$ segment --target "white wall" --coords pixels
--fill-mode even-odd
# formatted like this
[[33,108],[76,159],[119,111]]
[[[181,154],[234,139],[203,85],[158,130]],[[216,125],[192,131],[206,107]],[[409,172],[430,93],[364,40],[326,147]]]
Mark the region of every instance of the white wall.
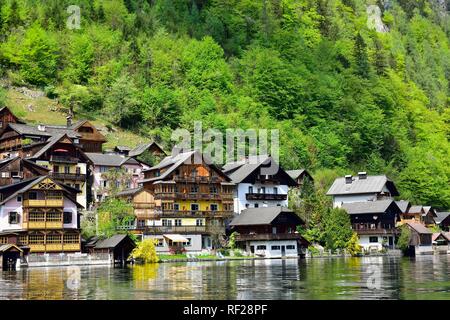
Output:
[[66,198],[64,198],[64,212],[71,212],[72,214],[72,223],[68,224],[64,224],[63,227],[69,229],[73,229],[77,228],[77,207],[75,203],[70,200]]
[[271,207],[279,205],[286,207],[288,206],[288,199],[279,201],[273,200],[247,200],[246,195],[251,185],[253,188],[253,193],[258,193],[258,188],[265,187],[265,194],[275,194],[273,189],[275,186],[278,190],[278,194],[288,194],[288,185],[262,184],[239,183],[236,189],[234,199],[234,211],[240,215],[241,211],[246,209],[246,203],[250,206],[247,208],[254,208],[256,203],[258,203],[259,207]]
[[[268,258],[273,258],[282,257],[281,250],[272,250],[272,246],[284,246],[293,245],[295,249],[287,249],[286,247],[286,252],[285,257],[294,257],[298,256],[298,251],[297,249],[298,245],[296,240],[266,240],[264,241],[250,241],[248,246],[254,246],[255,248],[254,254],[261,254]],[[262,245],[266,245],[266,250],[257,249],[257,247]]]
[[[22,204],[21,202],[17,202],[17,198],[13,198],[5,203],[4,205],[0,207],[0,231],[15,230],[20,229],[22,228],[23,216]],[[18,212],[20,217],[19,224],[9,224],[9,212]]]
[[[381,251],[383,248],[383,237],[387,237],[387,243],[385,244],[389,245],[389,237],[395,238],[394,237],[393,235],[380,234],[378,235],[359,235],[359,243],[362,247],[364,251],[376,250]],[[370,242],[370,237],[377,237],[378,242]],[[393,244],[395,239],[393,239],[392,238]]]
[[[342,203],[350,203],[355,202],[372,201],[377,199],[377,197],[378,193],[368,193],[366,194],[357,194],[339,195],[333,196],[333,205],[336,209],[337,208],[341,207]],[[382,190],[384,192],[389,192],[389,191],[385,185]]]
[[[202,251],[202,235],[200,234],[182,234],[183,237],[192,239],[191,240],[191,245],[189,246],[185,246],[186,251],[189,252],[198,252]],[[163,245],[162,247],[156,246],[156,251],[159,253],[168,253],[169,251],[168,243],[167,242],[163,235],[143,235],[143,238],[146,239],[150,238],[151,239],[163,239]]]

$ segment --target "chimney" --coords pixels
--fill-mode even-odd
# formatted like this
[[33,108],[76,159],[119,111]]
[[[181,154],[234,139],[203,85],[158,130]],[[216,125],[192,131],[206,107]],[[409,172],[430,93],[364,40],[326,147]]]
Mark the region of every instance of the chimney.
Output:
[[367,177],[367,172],[358,172],[358,176],[360,180],[366,179]]
[[38,126],[38,130],[43,132],[46,131],[46,126],[41,124],[39,125]]
[[72,115],[70,115],[66,117],[67,122],[67,126],[68,128],[72,126]]
[[350,184],[352,183],[353,179],[352,175],[346,175],[345,178],[345,182],[346,184]]

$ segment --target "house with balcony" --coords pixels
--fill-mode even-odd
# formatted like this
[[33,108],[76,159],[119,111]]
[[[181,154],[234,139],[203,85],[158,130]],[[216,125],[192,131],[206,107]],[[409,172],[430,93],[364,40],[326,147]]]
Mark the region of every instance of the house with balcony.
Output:
[[[129,189],[133,189],[138,187],[138,182],[144,178],[143,170],[150,168],[147,164],[139,161],[134,158],[114,153],[86,153],[86,155],[92,163],[91,170],[92,174],[90,182],[92,193],[92,202],[97,203],[101,202],[110,195],[112,189],[122,190]],[[110,176],[112,171],[117,171],[123,173],[120,181],[116,180],[112,181]]]
[[393,200],[393,197],[400,195],[393,181],[384,175],[371,176],[364,172],[359,172],[357,176],[347,175],[344,177],[336,178],[326,194],[333,197],[333,207],[340,207],[346,203],[382,200]]
[[305,224],[300,217],[291,210],[280,206],[270,207],[246,209],[241,212],[241,214],[235,217],[230,224],[232,232],[236,232],[236,243],[247,252],[258,256],[270,258],[287,257],[298,257],[302,252],[308,246],[308,242],[297,232],[297,227]]
[[188,251],[200,251],[204,249],[211,249],[216,246],[222,241],[225,234],[225,220],[233,217],[233,201],[234,185],[226,175],[216,166],[205,160],[202,154],[196,151],[175,153],[166,157],[157,165],[152,167],[144,172],[146,178],[141,181],[143,188],[152,194],[153,198],[148,204],[154,206],[147,208],[150,215],[139,221],[138,229],[144,238],[150,237],[158,240],[157,252],[168,252],[182,244],[183,248]]
[[48,168],[40,166],[30,160],[15,156],[0,161],[0,186],[10,185],[27,179],[44,175],[48,175],[50,171]]
[[395,249],[395,244],[398,233],[396,228],[397,224],[400,220],[401,211],[394,200],[377,200],[373,201],[352,202],[342,204],[341,208],[349,214],[351,222],[352,228],[358,235],[359,239],[359,243],[365,251],[380,251],[383,249]]
[[227,163],[223,167],[223,172],[230,177],[231,181],[237,185],[234,197],[234,209],[236,214],[240,214],[243,210],[251,208],[268,207],[275,207],[277,206],[288,207],[288,193],[289,187],[296,187],[297,183],[289,174],[280,167],[272,157],[268,155],[261,155],[247,157],[241,161]]
[[26,252],[36,253],[80,252],[80,211],[83,207],[76,200],[77,190],[64,185],[49,176],[40,176],[13,184],[0,187],[0,243],[13,243]]

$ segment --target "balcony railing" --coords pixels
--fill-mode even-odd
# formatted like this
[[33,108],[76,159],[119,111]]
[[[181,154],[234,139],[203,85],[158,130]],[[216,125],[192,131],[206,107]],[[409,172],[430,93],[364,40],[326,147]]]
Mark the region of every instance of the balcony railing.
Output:
[[27,244],[30,248],[30,252],[53,252],[72,251],[79,251],[81,250],[80,243],[66,243],[62,244],[58,243],[50,244]]
[[27,221],[29,222],[24,222],[23,227],[26,229],[62,229],[63,227],[63,222],[61,221]]
[[275,234],[269,233],[264,233],[262,234],[240,234],[236,236],[236,241],[240,241],[261,240],[297,240],[302,239],[301,235],[297,233],[279,233]]
[[67,156],[58,156],[54,155],[50,157],[50,162],[63,163],[68,163],[75,164],[79,162],[79,159],[75,157]]
[[203,183],[216,183],[220,182],[220,179],[218,177],[200,176],[174,176],[173,179],[174,181],[179,182],[184,182]]
[[129,226],[122,226],[117,229],[124,230],[137,230],[142,231],[146,233],[152,234],[171,233],[202,233],[207,232],[207,226],[137,226],[131,225]]
[[222,195],[224,194],[216,193],[181,193],[177,192],[179,193],[156,193],[155,195],[155,199],[160,199],[171,200],[169,199],[187,200],[191,199],[196,200],[217,200],[219,201],[223,199],[228,197]]
[[54,172],[50,175],[54,178],[58,180],[67,180],[80,181],[84,181],[86,180],[86,176],[85,174],[67,173],[56,173]]
[[393,227],[381,228],[383,227],[378,226],[374,227],[370,227],[358,225],[352,225],[352,229],[358,234],[362,235],[366,235],[385,234],[396,234],[397,230]]
[[32,200],[23,200],[23,206],[26,207],[64,207],[64,201],[62,197],[61,198],[53,199]]
[[230,218],[234,215],[233,211],[187,211],[167,210],[162,211],[156,211],[150,216],[155,219],[163,218],[167,217],[180,218],[191,218],[189,217],[198,218]]
[[278,201],[287,199],[287,194],[279,194],[261,193],[246,193],[246,199],[249,200],[278,200]]

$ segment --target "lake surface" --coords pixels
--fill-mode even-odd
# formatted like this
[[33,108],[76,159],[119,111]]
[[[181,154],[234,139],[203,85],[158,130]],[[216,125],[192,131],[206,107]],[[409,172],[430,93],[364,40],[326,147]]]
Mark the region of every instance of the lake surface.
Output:
[[450,299],[450,255],[410,258],[388,257],[340,258],[321,258],[306,260],[287,259],[283,260],[260,260],[170,263],[131,266],[126,268],[114,268],[105,266],[32,268],[11,272],[0,272],[0,299],[194,299]]

